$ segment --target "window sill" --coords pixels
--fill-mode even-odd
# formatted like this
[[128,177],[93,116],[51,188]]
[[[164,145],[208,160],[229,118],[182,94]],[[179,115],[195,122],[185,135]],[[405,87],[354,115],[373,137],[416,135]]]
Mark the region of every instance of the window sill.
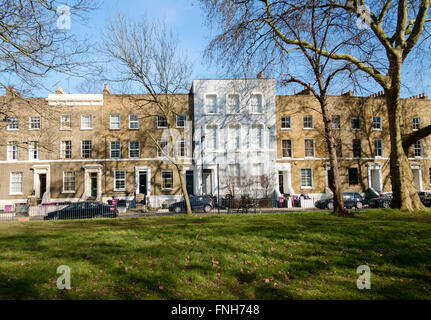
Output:
[[80,130],[85,131],[90,131],[94,129],[92,128],[80,128]]
[[114,188],[114,192],[126,192],[126,189],[122,190],[115,190]]
[[60,128],[60,131],[72,131],[72,128]]
[[10,129],[8,128],[5,130],[10,131],[19,131],[19,129]]
[[301,189],[313,189],[313,187],[311,186],[309,187],[305,186],[301,186]]
[[130,127],[127,129],[131,130],[135,130],[136,131],[140,129],[141,128],[130,128]]
[[41,129],[39,128],[32,128],[34,129],[30,128],[27,130],[32,131],[38,131]]
[[165,191],[171,191],[174,189],[172,188],[163,188],[160,190]]
[[314,130],[314,127],[310,128],[303,128],[303,130]]
[[293,130],[290,128],[280,128],[280,130]]
[[383,129],[382,128],[378,129],[374,128],[371,130],[376,131],[383,131]]
[[62,191],[62,194],[74,194],[77,192],[75,191]]
[[22,193],[9,193],[9,196],[14,196],[21,195],[25,195]]
[[108,130],[113,131],[119,131],[122,129],[120,128],[111,128]]
[[351,128],[351,131],[359,131],[362,129],[358,128]]
[[161,127],[157,126],[157,129],[168,129],[167,125],[166,127]]

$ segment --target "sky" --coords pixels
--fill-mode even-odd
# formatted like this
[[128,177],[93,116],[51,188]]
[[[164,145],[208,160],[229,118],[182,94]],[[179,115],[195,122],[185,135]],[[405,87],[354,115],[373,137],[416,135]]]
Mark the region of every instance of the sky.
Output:
[[[73,19],[73,11],[70,32],[75,34],[79,38],[84,38],[91,42],[97,43],[108,23],[110,18],[120,13],[136,21],[143,19],[163,21],[178,35],[180,49],[186,53],[189,59],[193,64],[193,70],[192,79],[201,78],[222,78],[226,77],[214,66],[210,66],[203,58],[204,51],[209,42],[216,34],[216,30],[212,30],[206,20],[205,14],[196,0],[99,0],[101,4],[100,8],[88,15],[88,22],[84,25]],[[402,87],[401,96],[407,97],[427,91],[431,97],[431,82],[428,78],[426,72],[421,72],[420,78],[412,67],[413,59],[405,62],[403,68],[405,76],[402,83],[409,85]],[[78,93],[82,79],[70,78],[66,77],[62,74],[51,73],[45,82],[47,88],[39,88],[33,91],[33,95],[43,97],[55,91],[58,84],[68,93]],[[373,92],[382,90],[374,81],[370,81],[369,87]],[[292,86],[285,93],[292,94],[294,89],[301,90],[301,88]],[[103,85],[101,84],[100,93],[103,89]]]

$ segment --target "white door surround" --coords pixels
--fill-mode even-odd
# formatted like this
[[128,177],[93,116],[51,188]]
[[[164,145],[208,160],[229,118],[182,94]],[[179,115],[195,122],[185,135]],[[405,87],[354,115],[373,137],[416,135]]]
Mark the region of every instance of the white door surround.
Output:
[[147,176],[147,189],[146,196],[150,196],[151,194],[151,168],[148,166],[136,166],[135,169],[135,177],[136,193],[139,194],[141,193],[139,182],[139,173],[142,172],[146,172]]
[[367,164],[368,170],[368,187],[373,189],[379,193],[383,192],[382,179],[381,164],[377,163],[369,163]]
[[90,165],[85,165],[83,166],[84,170],[84,192],[82,197],[84,200],[91,196],[91,173],[97,173],[97,196],[96,200],[101,202],[102,198],[102,165],[98,164],[88,164]]
[[420,164],[411,164],[411,168],[413,175],[413,179],[418,192],[422,192],[423,190],[422,173],[422,169]]
[[32,170],[34,175],[33,178],[33,182],[34,196],[37,198],[41,198],[43,195],[40,194],[40,174],[46,174],[46,194],[45,198],[49,201],[50,197],[50,165],[35,165],[30,169]]

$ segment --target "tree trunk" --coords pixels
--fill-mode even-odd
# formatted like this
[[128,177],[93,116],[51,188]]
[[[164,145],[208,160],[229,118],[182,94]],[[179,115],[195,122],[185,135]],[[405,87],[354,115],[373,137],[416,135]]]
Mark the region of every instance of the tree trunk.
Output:
[[393,197],[390,207],[396,209],[407,210],[411,212],[417,210],[424,210],[426,209],[419,197],[414,181],[413,173],[402,145],[402,134],[401,130],[402,120],[401,108],[399,98],[401,80],[400,76],[401,72],[401,68],[392,67],[391,73],[392,83],[389,89],[384,90],[387,103],[387,108],[389,123],[391,147],[390,160],[390,169]]
[[329,156],[330,166],[333,174],[333,186],[332,190],[333,194],[333,213],[338,215],[343,216],[347,215],[347,211],[344,207],[344,203],[342,193],[342,189],[339,171],[339,164],[337,156],[336,143],[334,138],[328,113],[326,97],[322,97],[320,101],[321,108],[324,124],[325,138],[327,145]]
[[177,171],[180,181],[181,188],[184,196],[186,207],[186,214],[189,216],[193,215],[192,214],[191,206],[186,184],[182,172],[182,167],[181,167],[177,165],[176,166]]

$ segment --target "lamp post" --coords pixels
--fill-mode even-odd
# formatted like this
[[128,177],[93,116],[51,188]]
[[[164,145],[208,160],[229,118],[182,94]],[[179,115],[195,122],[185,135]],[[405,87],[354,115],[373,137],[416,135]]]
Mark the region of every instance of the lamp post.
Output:
[[203,195],[203,142],[204,144],[205,136],[203,134],[203,128],[201,125],[201,195]]

